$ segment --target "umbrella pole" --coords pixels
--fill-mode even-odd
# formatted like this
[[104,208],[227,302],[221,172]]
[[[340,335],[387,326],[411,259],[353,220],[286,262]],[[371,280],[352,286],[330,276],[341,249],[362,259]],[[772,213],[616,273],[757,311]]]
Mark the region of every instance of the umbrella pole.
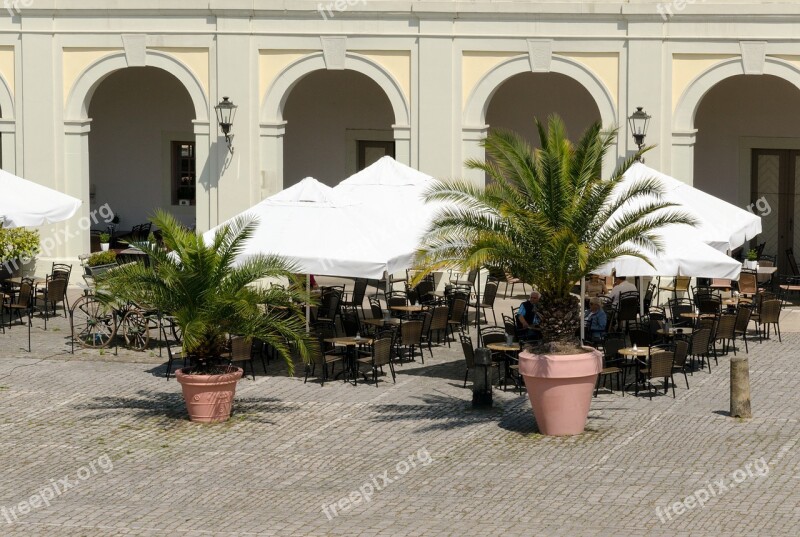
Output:
[[476,281],[476,304],[475,302],[476,310],[476,321],[477,341],[481,342],[480,312],[480,278],[481,280],[480,271],[480,267],[477,272]]
[[306,275],[307,292],[306,303],[306,333],[308,334],[310,331],[310,299],[311,295],[310,280],[310,273]]
[[580,310],[580,330],[581,344],[585,339],[585,312],[584,308],[585,292],[585,277],[581,277],[580,292],[580,302],[579,306]]

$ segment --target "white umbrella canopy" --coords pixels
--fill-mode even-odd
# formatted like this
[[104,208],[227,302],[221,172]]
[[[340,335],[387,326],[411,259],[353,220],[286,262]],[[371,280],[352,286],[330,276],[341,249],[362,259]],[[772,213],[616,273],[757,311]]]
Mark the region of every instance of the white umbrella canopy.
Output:
[[658,179],[665,191],[664,200],[679,204],[682,211],[687,212],[697,219],[699,223],[693,230],[693,236],[722,252],[727,252],[739,247],[746,241],[758,235],[762,230],[760,217],[750,212],[702,191],[674,178],[650,168],[641,163],[635,163],[625,172],[623,186],[644,179],[653,178]]
[[698,240],[694,236],[695,232],[691,227],[683,225],[670,225],[657,232],[662,238],[663,251],[656,255],[640,250],[651,262],[652,266],[640,258],[629,256],[622,256],[604,265],[595,272],[606,276],[614,271],[618,276],[682,276],[714,278],[738,279],[742,264],[729,256]]
[[[381,278],[387,262],[374,253],[379,250],[363,231],[368,224],[361,214],[362,205],[339,194],[329,187],[312,178],[307,178],[299,183],[266,199],[244,212],[239,216],[258,217],[259,223],[255,232],[235,261],[238,266],[255,255],[266,254],[280,255],[297,265],[298,272],[321,275]],[[204,233],[204,238],[207,243],[211,242],[219,226]]]
[[28,180],[16,176],[0,169],[0,220],[5,227],[30,227],[67,220],[76,213],[81,204],[81,200]]
[[372,242],[378,245],[388,261],[386,268],[389,274],[411,267],[415,254],[437,211],[442,207],[442,203],[425,203],[424,194],[433,182],[434,178],[417,170],[398,162],[389,156],[385,156],[366,168],[348,178],[335,187],[334,191],[349,199],[363,204],[362,215],[371,223],[368,229]]

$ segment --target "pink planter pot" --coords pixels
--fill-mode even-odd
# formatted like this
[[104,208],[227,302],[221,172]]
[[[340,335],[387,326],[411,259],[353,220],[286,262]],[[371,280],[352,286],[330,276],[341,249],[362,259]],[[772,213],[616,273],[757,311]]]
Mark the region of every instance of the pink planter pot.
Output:
[[231,367],[231,372],[217,375],[186,375],[181,368],[175,372],[176,379],[181,384],[184,398],[191,421],[210,423],[225,421],[230,418],[237,381],[243,376],[243,369],[236,367]]
[[596,349],[586,348],[586,353],[571,355],[537,355],[522,351],[519,356],[519,370],[524,379],[538,427],[542,434],[558,436],[581,434],[584,430],[597,377],[602,369],[602,354]]

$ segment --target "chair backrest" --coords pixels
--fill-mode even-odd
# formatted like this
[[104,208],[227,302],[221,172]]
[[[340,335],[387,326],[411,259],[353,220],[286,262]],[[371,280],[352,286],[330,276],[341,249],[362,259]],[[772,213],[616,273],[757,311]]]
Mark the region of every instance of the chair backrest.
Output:
[[685,365],[688,356],[689,346],[689,341],[682,339],[676,339],[674,343],[674,357],[673,364],[676,366],[681,367]]
[[465,313],[467,302],[461,298],[456,298],[453,302],[451,307],[449,316],[450,320],[457,321],[461,321]]
[[607,361],[619,358],[618,354],[619,350],[626,347],[626,344],[624,334],[620,333],[611,333],[606,335],[603,344],[603,349],[604,359]]
[[662,307],[652,306],[648,308],[648,315],[651,321],[653,320],[660,321],[665,321],[667,317],[666,312]]
[[361,306],[366,293],[368,283],[366,279],[357,279],[354,284],[351,303],[355,306]]
[[711,337],[711,330],[707,328],[702,328],[692,332],[690,351],[692,355],[703,355],[707,353]]
[[472,344],[471,337],[461,333],[460,338],[462,349],[466,363],[467,368],[473,368],[475,364],[474,355],[474,350]]
[[47,288],[47,299],[52,303],[63,301],[65,297],[66,289],[68,280],[62,277],[59,277],[54,279],[48,279],[46,286]]
[[253,342],[252,338],[241,336],[233,336],[230,341],[231,347],[231,361],[246,361],[251,359]]
[[433,282],[427,279],[425,279],[418,284],[416,288],[417,294],[418,299],[421,304],[429,303],[435,300],[436,298],[434,294],[435,287]]
[[515,319],[503,313],[502,316],[504,326],[504,330],[507,335],[516,336],[517,334],[517,325]]
[[432,317],[430,325],[430,330],[443,330],[447,328],[448,316],[448,307],[443,305],[434,307],[432,311]]
[[720,297],[715,295],[709,294],[701,296],[698,302],[698,309],[701,314],[719,314],[721,310],[722,302]]
[[408,305],[408,300],[405,293],[399,292],[393,292],[388,295],[386,299],[388,307],[397,306],[404,306]]
[[481,329],[481,335],[482,345],[486,346],[493,343],[505,343],[506,339],[506,333],[504,329],[499,327],[489,327],[491,328]]
[[493,307],[494,302],[497,294],[498,284],[494,281],[487,283],[485,287],[484,292],[483,298],[481,302],[481,306],[486,307]]
[[380,366],[389,364],[391,360],[392,340],[393,339],[386,337],[373,341],[372,352],[373,362],[375,366]]
[[360,321],[360,316],[355,306],[342,307],[341,314],[341,320],[343,329],[346,336],[351,337],[361,333],[362,329]]
[[691,277],[683,276],[679,276],[675,278],[674,286],[677,292],[688,292],[690,287]]
[[691,320],[687,318],[682,317],[681,314],[686,313],[694,313],[694,307],[692,302],[686,299],[671,299],[668,303],[671,319],[675,326],[686,325],[691,324]]
[[419,318],[422,322],[422,332],[421,332],[423,336],[427,336],[429,333],[432,320],[432,312],[429,310],[420,313]]
[[793,253],[793,248],[786,249],[786,254],[789,265],[793,275],[796,276],[800,276],[800,271],[798,271],[797,263]]
[[26,307],[31,307],[33,304],[33,287],[33,280],[29,278],[23,277],[21,280],[17,300],[17,304],[22,305]]
[[773,299],[763,301],[759,310],[761,323],[778,323],[781,309],[781,300]]
[[732,339],[735,334],[736,323],[737,315],[733,314],[722,314],[719,319],[716,332],[715,339]]
[[420,343],[421,339],[423,324],[423,320],[411,320],[402,323],[400,327],[400,336],[402,345],[417,345]]
[[751,306],[744,304],[739,304],[736,315],[735,328],[736,333],[745,333],[749,324],[750,319],[752,311]]
[[476,280],[479,270],[477,269],[472,269],[474,270],[470,270],[467,277],[467,281],[468,281],[472,284],[474,284]]
[[655,292],[656,288],[655,284],[650,283],[645,293],[644,299],[643,301],[645,309],[649,309],[651,305],[653,296]]
[[369,298],[370,309],[372,313],[373,318],[379,319],[383,318],[383,311],[380,303],[377,299],[373,298]]
[[740,274],[738,286],[741,294],[753,295],[757,293],[758,290],[757,285],[757,275],[754,271],[742,270]]
[[633,291],[629,292],[623,293],[620,296],[617,317],[619,321],[628,321],[635,320],[639,313],[639,296],[638,292]]
[[658,351],[651,354],[650,359],[650,378],[663,378],[670,377],[672,374],[674,359],[674,353],[670,351]]

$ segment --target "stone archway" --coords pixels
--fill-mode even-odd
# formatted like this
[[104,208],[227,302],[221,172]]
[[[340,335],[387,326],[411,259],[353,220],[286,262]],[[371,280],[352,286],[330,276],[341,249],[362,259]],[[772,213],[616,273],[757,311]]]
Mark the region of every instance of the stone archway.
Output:
[[[672,164],[672,175],[690,184],[694,183],[694,152],[696,141],[697,131],[695,127],[695,118],[702,99],[716,84],[730,77],[746,74],[744,68],[741,56],[722,61],[708,69],[692,80],[679,99],[673,115],[672,150],[671,160]],[[763,74],[772,75],[785,80],[800,89],[800,69],[792,64],[776,58],[766,57],[763,66]]]
[[[293,87],[309,73],[328,68],[322,52],[317,52],[296,60],[280,72],[264,96],[261,109],[260,142],[261,165],[265,175],[266,187],[268,191],[275,192],[281,189],[283,184],[283,147],[286,123],[283,116],[284,107]],[[399,82],[381,66],[368,58],[354,53],[345,53],[343,69],[355,71],[367,76],[380,87],[388,99],[394,115],[393,129],[397,160],[402,163],[411,165],[410,106]]]
[[2,161],[1,165],[2,169],[11,173],[17,174],[16,165],[16,125],[14,104],[14,100],[8,84],[4,77],[0,74],[0,138]]
[[[64,123],[65,132],[64,157],[65,185],[68,193],[83,200],[85,208],[90,206],[89,150],[89,136],[91,120],[88,116],[89,105],[96,89],[110,74],[130,66],[126,54],[121,51],[105,56],[94,62],[79,75],[68,95],[65,108]],[[208,162],[210,150],[209,102],[201,83],[189,68],[171,55],[158,51],[146,50],[144,66],[162,69],[177,78],[189,94],[195,114],[194,125],[197,171],[197,228],[206,229],[211,226],[211,208],[212,204]],[[67,255],[73,257],[89,251],[89,235],[84,233],[80,235],[80,239],[69,243]]]
[[[486,115],[493,96],[506,81],[519,74],[531,72],[531,63],[528,55],[521,55],[509,59],[497,65],[484,75],[471,91],[462,115],[462,161],[470,158],[482,160],[485,156],[480,143],[486,136],[489,127],[486,123]],[[599,77],[585,66],[574,60],[553,54],[549,72],[562,74],[576,81],[588,91],[598,108],[602,124],[609,127],[617,122],[617,112],[612,95]],[[482,183],[483,179],[482,173],[472,170],[464,170],[463,175],[478,183]],[[606,165],[613,167],[616,160],[616,152],[608,152]]]

